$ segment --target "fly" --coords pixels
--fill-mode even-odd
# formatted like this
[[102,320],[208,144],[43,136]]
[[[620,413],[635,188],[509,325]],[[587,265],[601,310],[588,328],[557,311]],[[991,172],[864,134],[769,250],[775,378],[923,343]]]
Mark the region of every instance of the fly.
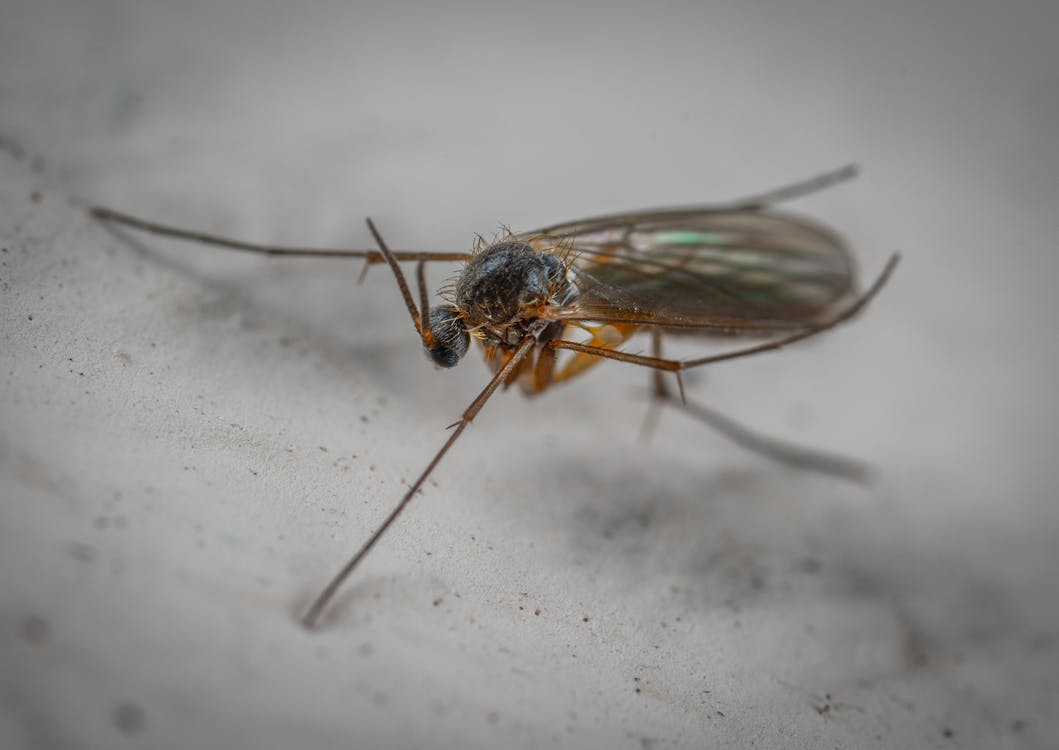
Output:
[[[366,271],[372,264],[388,264],[427,356],[440,368],[454,367],[477,341],[493,376],[453,425],[447,439],[379,527],[324,588],[301,618],[304,627],[313,628],[341,586],[402,512],[459,437],[497,390],[517,383],[526,395],[536,395],[609,359],[650,368],[655,401],[677,405],[744,446],[791,465],[857,478],[864,469],[854,462],[759,436],[724,416],[686,399],[680,374],[687,369],[781,348],[816,335],[857,315],[885,284],[900,260],[894,253],[869,289],[858,293],[853,261],[844,241],[833,231],[806,218],[774,209],[773,205],[853,178],[857,168],[847,167],[731,204],[667,208],[614,214],[558,224],[527,232],[508,232],[492,244],[480,239],[472,252],[391,251],[371,219],[366,220],[378,250],[341,250],[268,246],[167,226],[101,207],[90,210],[97,219],[155,234],[260,254],[360,258]],[[662,356],[663,335],[763,336],[763,342],[715,355],[682,360]],[[437,305],[430,307],[425,279],[426,262],[461,261],[464,265]],[[624,352],[621,345],[640,330],[651,333],[651,355]],[[414,261],[417,296],[413,294],[400,263]],[[674,397],[663,374],[674,373],[679,393]]]

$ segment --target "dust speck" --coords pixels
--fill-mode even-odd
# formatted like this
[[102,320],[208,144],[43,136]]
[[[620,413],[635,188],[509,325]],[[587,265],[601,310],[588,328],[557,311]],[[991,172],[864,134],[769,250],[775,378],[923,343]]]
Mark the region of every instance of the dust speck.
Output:
[[128,735],[136,734],[143,730],[146,724],[146,716],[144,710],[138,705],[129,701],[121,701],[114,709],[111,716],[114,726],[122,733]]
[[821,562],[817,559],[813,557],[804,558],[797,567],[803,572],[810,575],[818,574],[821,570],[822,566]]
[[50,640],[51,630],[49,622],[41,616],[30,614],[22,617],[19,621],[17,627],[17,631],[20,638],[27,643],[36,646],[41,646],[46,644]]
[[67,548],[68,553],[76,560],[83,563],[92,563],[98,558],[98,551],[92,545],[82,542],[71,542]]

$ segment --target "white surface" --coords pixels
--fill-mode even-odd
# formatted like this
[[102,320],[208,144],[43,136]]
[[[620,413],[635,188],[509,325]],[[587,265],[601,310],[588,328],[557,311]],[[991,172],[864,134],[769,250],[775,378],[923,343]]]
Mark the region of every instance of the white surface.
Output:
[[[7,2],[0,11],[0,378],[0,747],[345,747],[1054,747],[1059,744],[1055,348],[1059,98],[1055,3],[741,3],[640,8],[455,6],[116,2]],[[256,259],[142,236],[120,239],[77,208],[93,201],[183,225],[264,241],[366,246],[363,216],[372,214],[394,246],[459,250],[501,221],[520,228],[609,210],[739,197],[854,160],[866,167],[860,181],[795,205],[847,234],[871,274],[895,248],[906,254],[895,280],[864,317],[808,347],[717,367],[692,385],[701,398],[766,431],[870,459],[879,478],[868,488],[792,472],[749,455],[671,412],[651,444],[638,443],[644,373],[611,365],[534,402],[509,394],[491,402],[402,520],[367,561],[320,633],[299,630],[294,616],[394,503],[488,376],[473,355],[454,372],[430,371],[387,275],[377,269],[357,288],[355,263]]]

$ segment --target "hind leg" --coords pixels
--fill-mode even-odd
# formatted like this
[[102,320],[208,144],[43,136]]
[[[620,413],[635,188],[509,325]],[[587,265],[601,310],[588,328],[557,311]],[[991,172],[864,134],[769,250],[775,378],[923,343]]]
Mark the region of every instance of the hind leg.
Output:
[[[858,482],[865,482],[870,476],[870,470],[865,464],[853,459],[806,447],[761,434],[706,406],[686,399],[681,385],[679,396],[675,395],[665,380],[666,373],[660,370],[652,370],[650,374],[651,403],[640,434],[650,436],[657,426],[662,404],[667,404],[708,425],[741,447],[765,457],[796,469],[812,471]],[[662,358],[662,332],[655,328],[652,332],[652,356]]]

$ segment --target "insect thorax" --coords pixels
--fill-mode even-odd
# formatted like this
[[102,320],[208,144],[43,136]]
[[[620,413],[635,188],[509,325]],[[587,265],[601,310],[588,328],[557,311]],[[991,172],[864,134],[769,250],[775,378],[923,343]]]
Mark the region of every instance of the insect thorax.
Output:
[[578,291],[568,278],[566,265],[553,254],[536,251],[526,243],[514,241],[496,243],[473,257],[467,264],[455,284],[455,301],[463,316],[468,330],[492,343],[511,346],[517,345],[526,335],[533,335],[542,342],[554,337],[561,331],[563,325],[539,318],[541,308],[566,305],[576,297]]

